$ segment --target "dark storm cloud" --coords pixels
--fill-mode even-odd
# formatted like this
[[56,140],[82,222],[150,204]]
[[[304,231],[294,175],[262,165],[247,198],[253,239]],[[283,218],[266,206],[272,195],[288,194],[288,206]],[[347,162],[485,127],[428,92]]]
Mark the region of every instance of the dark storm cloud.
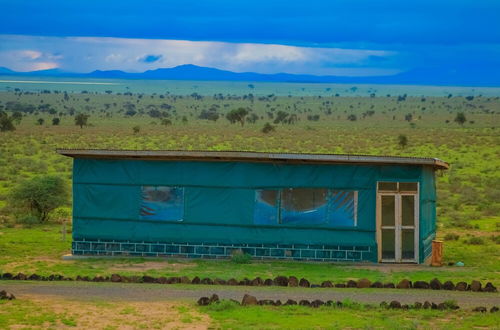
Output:
[[161,55],[155,55],[149,54],[151,55],[146,55],[143,57],[139,58],[139,62],[148,63],[153,63],[158,61],[162,59],[163,56]]

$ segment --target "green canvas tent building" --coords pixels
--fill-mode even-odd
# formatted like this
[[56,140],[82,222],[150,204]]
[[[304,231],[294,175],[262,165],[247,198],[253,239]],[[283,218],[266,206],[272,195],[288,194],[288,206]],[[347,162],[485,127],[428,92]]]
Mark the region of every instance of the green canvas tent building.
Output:
[[194,258],[226,258],[238,249],[257,258],[267,258],[330,261],[358,261],[423,263],[431,252],[431,241],[435,237],[436,217],[435,170],[448,169],[448,164],[438,159],[402,157],[279,153],[183,151],[72,150],[57,150],[60,154],[74,158],[73,181],[73,237],[72,254],[77,255],[180,256]]

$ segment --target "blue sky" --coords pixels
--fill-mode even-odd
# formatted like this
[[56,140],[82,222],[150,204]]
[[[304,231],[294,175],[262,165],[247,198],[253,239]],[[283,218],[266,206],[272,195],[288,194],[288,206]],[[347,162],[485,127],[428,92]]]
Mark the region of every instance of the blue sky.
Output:
[[240,72],[249,71],[268,73],[280,72],[351,76],[391,75],[410,70],[435,68],[475,75],[500,73],[500,1],[429,1],[425,0],[415,1],[360,0],[356,1],[260,1],[150,1],[11,1],[0,0],[2,15],[0,22],[0,65],[19,71],[26,71],[55,68],[67,71],[82,72],[117,69],[134,72],[183,64],[195,64]]

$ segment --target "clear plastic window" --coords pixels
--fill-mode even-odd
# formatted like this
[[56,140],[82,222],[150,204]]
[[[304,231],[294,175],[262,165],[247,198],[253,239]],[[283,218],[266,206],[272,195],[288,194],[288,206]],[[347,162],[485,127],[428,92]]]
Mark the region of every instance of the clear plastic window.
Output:
[[320,224],[328,221],[328,189],[322,189],[294,188],[292,189],[285,189],[282,191],[281,208],[281,219],[280,223],[285,224]]
[[257,190],[256,194],[254,210],[254,224],[267,225],[278,224],[278,217],[279,195],[280,194],[279,190]]
[[357,214],[357,192],[353,191],[348,191],[334,190],[322,188],[290,188],[279,190],[256,190],[256,196],[254,214],[254,223],[261,225],[294,225],[309,226],[320,225],[329,227],[348,226],[355,226]]
[[179,187],[157,186],[142,186],[142,197],[140,213],[141,219],[148,220],[157,220],[182,221],[184,214],[184,189]]

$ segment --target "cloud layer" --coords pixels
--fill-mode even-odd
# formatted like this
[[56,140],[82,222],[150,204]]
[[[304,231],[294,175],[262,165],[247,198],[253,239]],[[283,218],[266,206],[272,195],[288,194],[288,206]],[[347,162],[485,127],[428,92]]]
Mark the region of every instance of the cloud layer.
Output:
[[323,75],[357,76],[390,75],[401,71],[398,62],[398,52],[381,50],[329,47],[305,47],[274,44],[236,43],[205,41],[166,40],[100,37],[50,37],[3,35],[0,39],[0,65],[18,71],[30,71],[57,68],[65,71],[78,72],[89,72],[95,70],[122,70],[130,72],[140,72],[151,69],[172,67],[184,64],[192,64],[237,72],[280,73],[280,72]]
[[500,0],[426,0],[412,1],[390,0],[307,0],[213,0],[209,1],[161,0],[140,1],[132,0],[85,1],[77,0],[16,1],[0,0],[2,15],[0,22],[0,65],[23,71],[54,68],[70,71],[88,72],[97,69],[105,70],[116,69],[134,72],[189,63],[236,71],[250,71],[266,73],[278,72],[345,75],[385,75],[416,69],[466,73],[481,81],[482,76],[500,75]]
[[500,38],[500,0],[426,0],[412,1],[390,0],[337,0],[333,1],[319,0],[212,0],[208,1],[164,0],[139,1],[135,0],[108,0],[104,1],[60,0],[24,1],[0,0],[2,15],[0,23],[0,34],[44,35],[49,36],[107,36],[129,38],[190,40],[216,40],[230,42],[243,42],[297,45],[306,44],[353,43],[443,45],[499,43]]

